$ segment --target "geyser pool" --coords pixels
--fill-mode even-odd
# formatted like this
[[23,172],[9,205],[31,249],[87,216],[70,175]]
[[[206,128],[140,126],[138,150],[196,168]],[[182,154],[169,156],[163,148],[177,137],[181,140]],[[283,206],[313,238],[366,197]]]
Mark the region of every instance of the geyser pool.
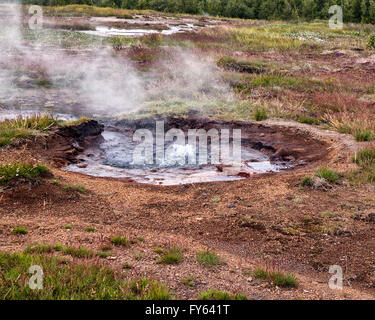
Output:
[[[271,162],[268,156],[257,150],[247,147],[243,147],[241,157],[243,160],[239,163],[231,161],[223,162],[218,165],[214,165],[209,162],[207,165],[202,165],[176,164],[176,159],[168,158],[160,164],[154,164],[135,165],[133,156],[135,149],[139,143],[133,141],[131,134],[120,132],[105,130],[102,134],[104,141],[97,146],[86,149],[79,157],[81,163],[68,165],[65,170],[101,177],[127,178],[140,183],[163,185],[174,185],[190,183],[221,181],[230,181],[243,179],[247,176],[255,174],[278,171],[288,167],[285,163],[275,163]],[[165,149],[170,148],[174,148],[176,158],[178,158],[182,155],[187,156],[197,152],[192,145],[187,144],[184,146],[178,145],[173,142],[165,143]],[[213,151],[209,144],[208,155],[209,160]]]

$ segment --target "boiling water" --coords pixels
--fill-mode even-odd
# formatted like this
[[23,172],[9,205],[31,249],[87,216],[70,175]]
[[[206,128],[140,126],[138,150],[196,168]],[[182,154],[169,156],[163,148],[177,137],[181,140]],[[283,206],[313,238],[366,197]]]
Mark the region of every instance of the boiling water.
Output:
[[[268,157],[259,151],[249,148],[242,148],[242,157],[243,161],[240,163],[233,162],[221,163],[220,170],[214,165],[200,165],[192,166],[187,163],[183,165],[176,165],[176,161],[182,155],[186,157],[196,152],[192,146],[188,144],[184,146],[173,144],[166,145],[165,148],[174,148],[174,157],[170,157],[159,165],[154,164],[146,165],[134,165],[136,159],[133,159],[133,152],[138,143],[132,141],[131,135],[127,135],[119,132],[105,131],[102,134],[105,140],[99,147],[88,149],[78,157],[84,161],[82,163],[69,165],[65,170],[101,177],[128,178],[137,182],[142,183],[162,185],[174,185],[190,183],[221,181],[230,181],[244,179],[243,174],[248,175],[278,171],[286,167],[284,165],[271,163]],[[211,157],[208,152],[208,159]]]

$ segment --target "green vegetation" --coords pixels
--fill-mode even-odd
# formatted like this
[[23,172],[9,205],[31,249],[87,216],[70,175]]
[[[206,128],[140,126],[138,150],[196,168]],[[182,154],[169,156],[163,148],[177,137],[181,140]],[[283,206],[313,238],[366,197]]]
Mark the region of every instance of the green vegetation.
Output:
[[115,245],[116,246],[123,246],[129,248],[130,248],[131,244],[127,237],[121,236],[115,236],[111,238],[111,243]]
[[128,263],[125,263],[122,265],[123,269],[131,269],[134,267],[132,265]]
[[255,120],[258,121],[266,120],[267,118],[267,113],[266,109],[262,108],[260,108],[256,110],[254,117]]
[[51,253],[55,251],[55,246],[50,244],[34,244],[30,245],[23,251],[28,254],[33,254],[35,253],[40,254],[47,253]]
[[349,178],[351,182],[356,184],[365,183],[375,183],[375,147],[372,146],[361,150],[357,152],[353,158],[353,162],[355,162],[360,168],[360,169],[350,173]]
[[50,182],[55,185],[60,185],[60,181],[58,179],[54,179]]
[[373,35],[369,35],[371,36],[369,37],[367,47],[371,49],[375,49],[375,34],[371,34]]
[[68,230],[72,229],[72,226],[68,225],[64,226],[64,228]]
[[314,183],[313,178],[312,178],[309,176],[305,176],[302,180],[302,186],[306,187],[310,187],[314,185]]
[[15,227],[12,232],[15,235],[24,235],[28,233],[27,229],[24,227]]
[[94,232],[95,230],[95,228],[93,227],[87,227],[85,230],[88,232]]
[[356,141],[369,141],[375,139],[375,135],[371,130],[367,129],[359,129],[355,131],[354,134]]
[[163,252],[161,258],[157,260],[157,263],[162,264],[177,264],[181,262],[183,258],[180,248],[176,247],[172,247]]
[[97,254],[98,257],[102,258],[106,258],[110,256],[111,255],[111,251],[98,251]]
[[80,117],[79,119],[68,121],[63,122],[62,125],[67,126],[72,126],[79,125],[89,120],[89,118],[85,117]]
[[46,176],[50,172],[48,168],[41,164],[14,163],[10,164],[0,165],[0,186],[3,186],[7,184],[11,181],[17,179],[23,178],[28,179],[34,179],[40,177]]
[[85,193],[85,187],[80,185],[65,185],[64,187],[63,185],[63,190],[68,191],[75,191],[81,193]]
[[[145,279],[136,279],[127,281],[115,273],[112,269],[103,266],[87,264],[72,264],[58,257],[51,257],[38,254],[16,253],[12,254],[0,252],[0,269],[3,275],[0,279],[0,296],[2,299],[17,300],[33,300],[37,299],[58,300],[93,300],[100,299],[104,300],[121,299],[164,300],[171,299],[172,295],[166,287],[158,282]],[[31,265],[40,265],[43,269],[43,290],[30,290],[27,280],[17,281],[20,279],[29,279],[31,275],[27,272]]]
[[273,284],[276,286],[281,287],[292,287],[294,288],[298,286],[298,282],[295,276],[289,273],[285,274],[279,271],[271,271],[260,268],[258,268],[252,273],[255,278],[271,282]]
[[185,277],[184,277],[181,282],[187,287],[194,287],[196,284],[196,280],[194,276],[190,275],[189,275]]
[[316,119],[312,117],[304,115],[301,115],[297,117],[297,122],[303,123],[311,125],[315,124],[319,124],[319,121]]
[[9,120],[5,120],[0,123],[0,147],[11,144],[17,140],[23,138],[27,138],[33,135],[39,134],[41,132],[49,130],[52,126],[60,124],[60,121],[56,120],[50,115],[34,115],[29,117],[24,117],[20,116],[15,119]]
[[353,162],[354,162],[360,166],[363,167],[375,167],[375,147],[371,147],[369,148],[363,149],[357,152],[354,158],[353,157]]
[[[206,1],[202,0],[191,1],[177,0],[161,0],[157,1],[151,0],[58,0],[21,0],[25,4],[54,5],[71,5],[66,7],[55,7],[48,10],[48,14],[64,15],[71,14],[102,16],[115,16],[123,18],[131,18],[128,11],[111,8],[136,9],[140,10],[149,9],[164,12],[168,12],[194,14],[208,14],[214,16],[223,16],[236,18],[259,19],[287,20],[291,19],[295,20],[300,19],[310,20],[317,19],[328,19],[329,15],[328,9],[330,5],[337,4],[343,6],[344,16],[345,21],[350,22],[375,23],[375,4],[373,0],[353,0],[349,1],[333,0],[227,0]],[[102,7],[92,7],[87,5],[94,5]]]
[[244,61],[242,60],[238,61],[231,57],[226,57],[228,56],[224,57],[223,57],[218,60],[217,65],[225,69],[226,70],[234,71],[244,73],[257,73],[255,74],[263,73],[266,71],[265,66],[265,64],[261,62],[256,62]]
[[164,250],[163,249],[158,247],[159,248],[155,248],[154,251],[155,253],[159,254],[163,254]]
[[206,267],[211,267],[223,264],[225,263],[219,258],[215,252],[207,250],[203,250],[205,251],[198,251],[196,257],[197,255],[197,261],[202,265]]
[[94,254],[92,251],[82,247],[77,248],[75,247],[67,246],[69,247],[63,247],[62,252],[66,255],[71,255],[72,257],[81,258],[90,258],[94,256]]
[[120,50],[126,43],[126,38],[119,36],[115,37],[113,37],[109,38],[109,41],[112,47],[116,50]]
[[337,183],[340,178],[340,175],[335,171],[326,167],[321,167],[317,169],[316,174],[317,177],[324,179],[329,182],[332,183]]
[[247,297],[243,295],[239,294],[235,294],[233,295],[228,293],[224,291],[219,291],[215,289],[213,289],[201,293],[199,297],[200,300],[247,300]]
[[[72,15],[77,16],[97,16],[102,17],[111,16],[115,16],[118,18],[131,19],[132,17],[128,10],[115,9],[110,6],[115,7],[115,2],[111,1],[104,1],[100,0],[90,1],[82,0],[84,1],[70,0],[59,0],[59,6],[55,7],[45,8],[45,15],[64,16],[68,16]],[[56,5],[56,2],[52,3],[52,0],[41,0],[23,0],[24,4],[54,5]],[[92,6],[93,4],[98,6]]]

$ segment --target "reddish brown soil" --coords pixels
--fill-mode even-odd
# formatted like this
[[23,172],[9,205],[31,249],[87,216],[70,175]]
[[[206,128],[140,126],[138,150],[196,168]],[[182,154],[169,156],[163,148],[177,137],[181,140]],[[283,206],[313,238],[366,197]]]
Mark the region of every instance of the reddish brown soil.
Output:
[[[352,166],[349,156],[357,146],[351,138],[301,125],[295,126],[296,132],[307,132],[330,150],[323,159],[296,170],[259,176],[240,181],[196,184],[166,187],[139,184],[132,182],[92,177],[53,169],[54,179],[59,179],[60,186],[44,179],[37,187],[20,186],[15,190],[0,193],[0,250],[13,252],[21,250],[31,243],[60,243],[66,245],[82,246],[97,250],[115,234],[127,235],[135,242],[130,249],[114,248],[111,257],[104,259],[94,258],[89,261],[108,265],[119,270],[130,277],[143,276],[160,279],[173,289],[179,298],[196,298],[200,292],[213,288],[246,294],[249,298],[260,299],[367,299],[374,298],[375,277],[374,270],[374,223],[367,221],[366,217],[375,211],[375,199],[374,186],[368,185],[357,187],[350,186],[344,181],[329,190],[301,188],[300,182],[302,177],[313,171],[316,166],[326,163],[340,171],[348,170]],[[299,281],[298,289],[287,289],[279,288],[253,278],[246,272],[258,266],[266,266],[294,273]],[[45,155],[23,145],[0,149],[0,163],[41,159]],[[158,256],[153,250],[157,247],[166,247],[179,245],[183,250],[184,258],[181,264],[171,266],[156,264]],[[227,264],[209,269],[197,264],[196,252],[203,249],[213,249]],[[344,288],[341,292],[332,290],[328,288],[329,265],[341,265],[345,272]],[[85,185],[86,193],[63,190],[62,185]],[[20,236],[12,235],[12,228],[23,225],[30,233]],[[196,286],[186,287],[181,281],[189,275],[195,276]],[[122,270],[121,266],[126,262],[132,264],[134,269]],[[85,232],[88,226],[95,228],[96,232]],[[64,225],[72,225],[72,230],[65,230]],[[142,237],[145,241],[137,241],[137,237]]]

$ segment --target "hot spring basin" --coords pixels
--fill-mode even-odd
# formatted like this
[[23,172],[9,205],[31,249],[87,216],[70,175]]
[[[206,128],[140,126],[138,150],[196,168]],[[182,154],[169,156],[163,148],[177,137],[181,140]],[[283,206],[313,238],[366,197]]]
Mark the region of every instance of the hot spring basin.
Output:
[[[214,121],[199,119],[184,119],[170,118],[165,121],[165,133],[170,129],[178,128],[185,132],[192,128],[208,130],[214,128],[220,132],[223,128],[231,130],[236,129],[241,129],[241,162],[232,159],[214,164],[210,162],[210,157],[215,149],[208,138],[208,163],[191,165],[187,162],[179,165],[174,161],[165,161],[161,163],[144,164],[140,165],[134,163],[134,151],[140,142],[133,141],[133,134],[139,128],[151,130],[155,135],[155,121],[151,119],[137,121],[126,120],[106,122],[106,130],[102,133],[103,139],[100,144],[88,148],[78,157],[81,162],[67,166],[66,170],[99,177],[126,178],[141,183],[161,185],[174,185],[192,183],[223,181],[232,181],[248,178],[254,175],[283,170],[307,163],[322,156],[326,149],[323,142],[310,138],[306,145],[307,137],[301,134],[297,135],[293,130],[280,127],[270,127],[263,125],[238,121],[236,122]],[[194,150],[198,150],[196,146],[189,145],[187,138],[184,146],[176,145],[175,141],[165,143],[164,150],[170,147],[174,148],[176,156],[183,154],[187,160],[189,152],[195,154]],[[233,142],[230,146],[233,150]]]

